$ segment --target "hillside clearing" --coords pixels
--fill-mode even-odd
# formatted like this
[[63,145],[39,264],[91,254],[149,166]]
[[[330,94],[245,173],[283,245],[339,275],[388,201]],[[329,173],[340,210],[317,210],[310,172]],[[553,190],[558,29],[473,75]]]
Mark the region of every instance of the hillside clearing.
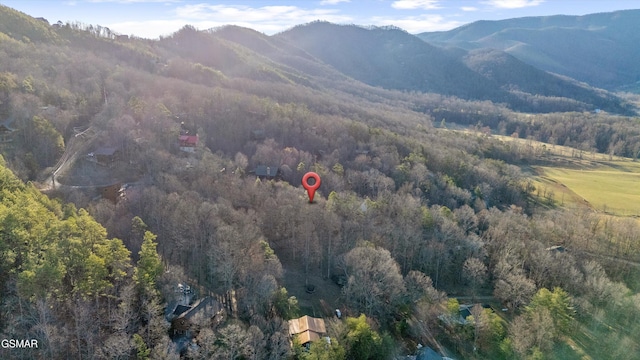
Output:
[[492,136],[513,147],[518,151],[537,154],[538,163],[521,167],[535,188],[534,192],[544,204],[573,208],[586,208],[616,216],[640,216],[640,163],[629,158],[589,152],[563,146],[548,144],[542,142],[505,136],[494,135]]
[[[619,215],[640,215],[640,188],[638,184],[640,177],[640,172],[627,172],[623,170],[609,170],[605,168],[593,170],[581,170],[556,167],[538,167],[541,179],[549,179],[567,188],[569,196],[574,194],[596,210]],[[577,197],[571,196],[568,198],[575,201]],[[554,200],[559,201],[557,195]]]

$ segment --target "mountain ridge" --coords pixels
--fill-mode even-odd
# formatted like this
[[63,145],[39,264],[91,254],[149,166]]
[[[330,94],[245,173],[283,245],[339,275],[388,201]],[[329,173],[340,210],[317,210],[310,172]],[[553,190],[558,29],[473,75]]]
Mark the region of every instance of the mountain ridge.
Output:
[[427,42],[443,46],[455,46],[469,50],[483,48],[503,50],[524,62],[544,70],[561,74],[589,84],[609,90],[616,90],[632,88],[640,83],[640,65],[636,59],[640,58],[640,51],[634,44],[640,43],[640,35],[636,30],[636,25],[640,20],[640,10],[623,10],[615,12],[590,14],[581,16],[558,15],[543,17],[530,17],[493,21],[478,21],[446,32],[421,33],[416,36]]
[[[86,26],[99,41],[100,45],[93,38],[71,30],[75,28],[83,29],[81,24],[51,25],[6,7],[2,17],[18,23],[15,27],[25,33],[16,35],[16,39],[34,33],[32,41],[58,43],[62,41],[74,46],[109,47],[127,61],[135,58],[138,66],[151,70],[160,62],[169,66],[163,70],[169,74],[184,74],[185,69],[178,69],[181,62],[176,55],[189,59],[206,67],[193,69],[189,78],[198,83],[221,81],[220,75],[239,76],[288,83],[298,83],[311,88],[319,86],[333,87],[338,82],[355,80],[372,86],[395,90],[439,94],[469,100],[488,100],[506,105],[515,110],[528,112],[591,111],[599,108],[614,113],[631,114],[629,107],[613,95],[561,77],[554,77],[550,72],[583,81],[572,73],[563,72],[563,59],[546,57],[531,44],[521,41],[512,41],[505,52],[513,56],[507,68],[491,66],[494,77],[469,66],[469,59],[479,57],[468,53],[471,49],[434,46],[397,27],[367,27],[351,25],[338,25],[320,21],[299,25],[281,33],[269,36],[251,29],[234,26],[226,26],[204,31],[187,26],[167,37],[156,40],[131,39],[126,42],[119,41],[112,32],[105,39],[102,26]],[[520,53],[531,53],[530,57],[538,56],[541,63],[548,63],[546,69],[526,61],[518,64]],[[484,37],[483,42],[498,41],[493,39],[509,29],[504,29]],[[620,74],[603,72],[602,78],[614,79]],[[522,81],[527,78],[536,80],[536,86],[530,86]],[[583,68],[596,66],[581,58]],[[548,87],[539,79],[548,79]],[[170,59],[179,60],[171,64]],[[554,20],[554,25],[562,20]]]
[[[288,41],[345,74],[369,85],[404,91],[431,92],[474,100],[489,100],[499,103],[505,103],[515,109],[523,111],[544,111],[542,107],[531,106],[530,97],[535,96],[548,97],[548,106],[555,101],[550,98],[558,97],[576,100],[573,109],[592,110],[596,108],[602,108],[612,112],[622,113],[629,112],[614,96],[553,75],[520,61],[515,56],[510,61],[512,68],[493,67],[493,72],[503,72],[499,77],[490,78],[469,67],[467,50],[434,46],[402,30],[382,28],[368,28],[352,25],[338,25],[325,22],[315,22],[298,26],[273,36]],[[524,77],[551,80],[550,88],[546,88],[544,82],[538,84],[534,92],[523,95],[522,91],[534,88],[515,78],[521,75],[514,72],[513,68],[528,72]],[[552,106],[550,111],[569,110],[569,108]],[[510,91],[515,86],[520,88],[519,92]],[[578,98],[574,98],[574,92],[579,93]],[[564,91],[559,91],[558,87],[564,87]],[[332,41],[339,38],[340,42]]]

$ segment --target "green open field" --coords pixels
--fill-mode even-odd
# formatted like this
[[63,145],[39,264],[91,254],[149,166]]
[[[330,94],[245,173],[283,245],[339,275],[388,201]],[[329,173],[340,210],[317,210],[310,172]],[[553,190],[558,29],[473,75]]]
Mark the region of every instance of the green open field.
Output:
[[518,148],[518,151],[536,153],[542,165],[535,165],[522,167],[535,189],[534,193],[544,202],[558,206],[574,208],[587,208],[612,215],[625,216],[640,216],[640,161],[634,161],[628,158],[581,151],[567,147],[542,143],[536,141],[493,135],[502,141]]
[[578,169],[567,168],[555,166],[551,167],[547,166],[535,167],[536,173],[534,180],[544,187],[554,192],[553,200],[560,205],[584,205],[599,211],[603,211],[611,214],[627,216],[632,215],[640,215],[640,164],[634,163],[619,164],[615,161],[608,165],[599,166],[594,168]]

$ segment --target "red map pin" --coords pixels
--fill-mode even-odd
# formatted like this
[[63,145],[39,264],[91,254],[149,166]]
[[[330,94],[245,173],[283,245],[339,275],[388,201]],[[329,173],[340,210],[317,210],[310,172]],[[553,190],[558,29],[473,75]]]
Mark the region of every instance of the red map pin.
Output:
[[[320,187],[321,181],[320,177],[317,173],[313,172],[308,172],[303,176],[302,181],[302,186],[307,190],[309,198],[309,202],[312,203],[316,190]],[[309,184],[309,179],[312,178],[316,181],[312,184],[314,185]]]

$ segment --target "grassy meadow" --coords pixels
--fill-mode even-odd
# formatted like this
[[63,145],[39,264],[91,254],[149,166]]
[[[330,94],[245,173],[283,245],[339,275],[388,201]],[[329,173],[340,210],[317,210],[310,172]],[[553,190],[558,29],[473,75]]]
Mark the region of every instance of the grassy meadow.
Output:
[[617,215],[640,215],[640,168],[634,166],[615,168],[608,166],[603,166],[593,169],[580,170],[557,167],[537,167],[539,179],[546,179],[557,184],[562,188],[559,193],[560,199],[554,194],[554,201],[567,204],[578,203],[582,200],[584,204],[596,210]]
[[517,146],[520,151],[532,151],[539,155],[540,165],[532,165],[523,167],[524,172],[529,176],[529,180],[535,188],[534,192],[545,204],[573,208],[587,208],[613,215],[624,216],[640,216],[640,161],[620,157],[582,151],[567,147],[547,144],[535,141],[494,135],[511,146]]

